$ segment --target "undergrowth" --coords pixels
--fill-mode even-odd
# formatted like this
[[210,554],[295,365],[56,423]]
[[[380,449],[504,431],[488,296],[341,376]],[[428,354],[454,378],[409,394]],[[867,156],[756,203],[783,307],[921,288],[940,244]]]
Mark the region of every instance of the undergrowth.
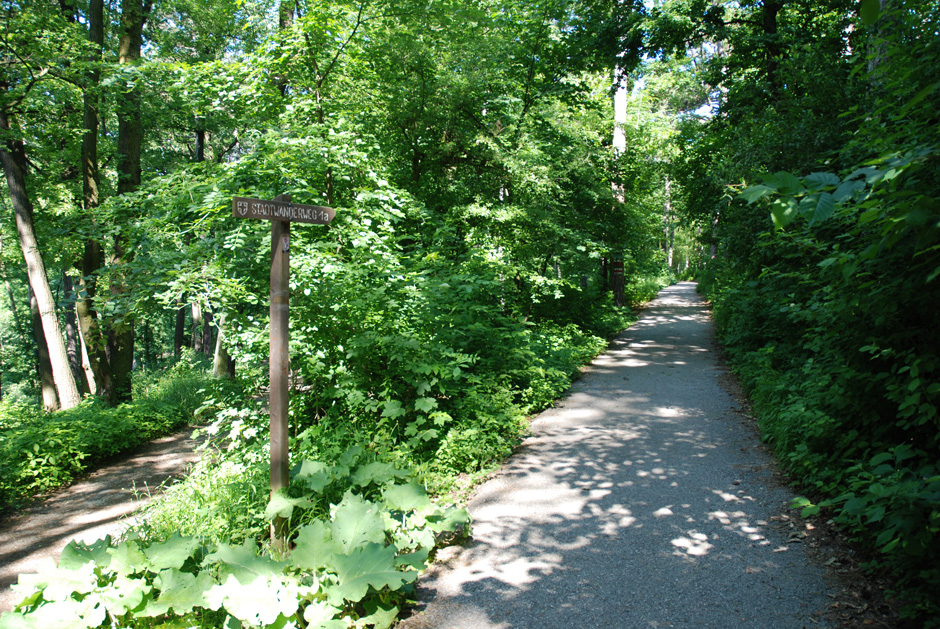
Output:
[[187,360],[182,360],[159,376],[140,377],[135,380],[134,402],[108,408],[96,397],[88,397],[76,408],[54,413],[46,413],[37,407],[0,401],[0,509],[16,506],[38,495],[70,483],[96,464],[108,458],[133,449],[152,439],[165,435],[195,421],[209,389],[215,385],[202,368]]

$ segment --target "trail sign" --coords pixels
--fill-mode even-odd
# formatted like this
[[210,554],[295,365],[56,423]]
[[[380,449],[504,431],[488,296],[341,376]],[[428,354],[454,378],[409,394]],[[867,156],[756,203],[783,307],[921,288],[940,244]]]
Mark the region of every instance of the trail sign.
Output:
[[[279,489],[286,489],[289,481],[289,428],[288,424],[289,338],[289,276],[290,222],[328,224],[335,216],[335,210],[329,207],[294,204],[290,202],[290,195],[279,195],[274,201],[248,198],[233,198],[233,213],[234,217],[272,220],[270,288],[270,372],[269,395],[270,433],[270,472],[272,497]],[[271,533],[273,542],[286,552],[285,519],[277,516],[272,523]]]
[[277,221],[298,222],[316,224],[328,224],[335,216],[334,208],[321,206],[300,204],[294,204],[288,201],[276,200],[265,200],[250,198],[241,198],[235,197],[233,201],[233,216],[240,218],[253,218]]

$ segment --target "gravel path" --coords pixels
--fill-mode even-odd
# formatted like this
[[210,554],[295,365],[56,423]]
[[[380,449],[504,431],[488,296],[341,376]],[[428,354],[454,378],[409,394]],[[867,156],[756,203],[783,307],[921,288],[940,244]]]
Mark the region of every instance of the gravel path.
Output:
[[721,385],[727,377],[718,361],[708,310],[689,282],[667,288],[644,310],[642,318],[597,358],[563,401],[534,420],[531,436],[498,474],[479,489],[469,506],[474,519],[472,543],[442,551],[439,563],[422,578],[418,592],[424,603],[400,629],[446,629],[695,627],[699,628],[760,627],[775,628],[825,627],[828,587],[823,568],[811,564],[786,521],[785,509],[792,495],[774,480],[771,463],[734,396]]
[[62,550],[72,538],[87,542],[122,532],[128,523],[128,518],[147,501],[147,493],[156,490],[168,479],[179,477],[197,460],[196,443],[189,438],[192,428],[146,444],[127,459],[96,471],[81,481],[24,510],[0,519],[0,613],[11,611],[16,600],[9,586],[16,582],[19,574],[37,571],[40,561],[48,557],[57,561]]

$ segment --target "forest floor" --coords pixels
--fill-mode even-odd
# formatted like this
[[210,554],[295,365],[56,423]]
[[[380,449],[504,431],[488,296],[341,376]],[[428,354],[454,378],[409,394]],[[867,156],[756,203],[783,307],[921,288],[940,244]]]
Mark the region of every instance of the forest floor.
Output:
[[96,470],[80,481],[18,511],[0,513],[0,613],[11,611],[17,600],[9,585],[16,583],[19,573],[36,572],[42,563],[51,559],[57,561],[62,550],[72,538],[90,543],[109,534],[115,536],[121,533],[132,520],[134,514],[166,482],[182,476],[198,458],[191,428],[152,442]]
[[[419,584],[419,605],[399,629],[571,627],[901,627],[893,608],[883,602],[882,587],[863,577],[859,559],[831,525],[803,520],[788,505],[793,496],[761,444],[745,400],[721,360],[707,308],[690,282],[665,289],[643,312],[641,318],[588,367],[566,397],[532,422],[532,434],[498,472],[475,491],[469,505],[474,520],[472,538],[466,545],[444,548]],[[198,457],[187,431],[156,441],[42,501],[0,520],[0,613],[11,609],[15,599],[9,588],[19,573],[34,571],[42,560],[56,559],[69,539],[88,541],[120,533],[134,513],[164,481],[181,476]]]

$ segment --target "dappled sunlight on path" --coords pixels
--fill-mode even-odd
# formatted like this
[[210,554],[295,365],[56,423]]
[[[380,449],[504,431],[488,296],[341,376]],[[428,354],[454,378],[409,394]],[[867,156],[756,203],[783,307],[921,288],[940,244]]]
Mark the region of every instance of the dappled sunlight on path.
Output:
[[15,582],[19,574],[37,572],[44,561],[57,560],[63,548],[72,539],[89,543],[108,535],[116,536],[125,530],[133,514],[149,500],[150,492],[158,490],[164,482],[180,476],[199,458],[194,448],[198,444],[189,437],[193,430],[189,429],[146,444],[127,458],[91,473],[88,477],[15,514],[7,513],[0,521],[0,613],[12,610],[16,597],[8,587]]
[[668,288],[644,311],[642,319],[612,343],[558,406],[540,415],[532,424],[533,433],[498,475],[481,487],[469,506],[474,519],[473,540],[464,548],[444,549],[440,562],[422,582],[424,598],[431,602],[402,626],[410,628],[607,627],[801,627],[822,622],[813,615],[825,608],[823,571],[812,566],[773,521],[791,497],[773,483],[768,461],[732,396],[721,386],[707,310],[689,282]]

